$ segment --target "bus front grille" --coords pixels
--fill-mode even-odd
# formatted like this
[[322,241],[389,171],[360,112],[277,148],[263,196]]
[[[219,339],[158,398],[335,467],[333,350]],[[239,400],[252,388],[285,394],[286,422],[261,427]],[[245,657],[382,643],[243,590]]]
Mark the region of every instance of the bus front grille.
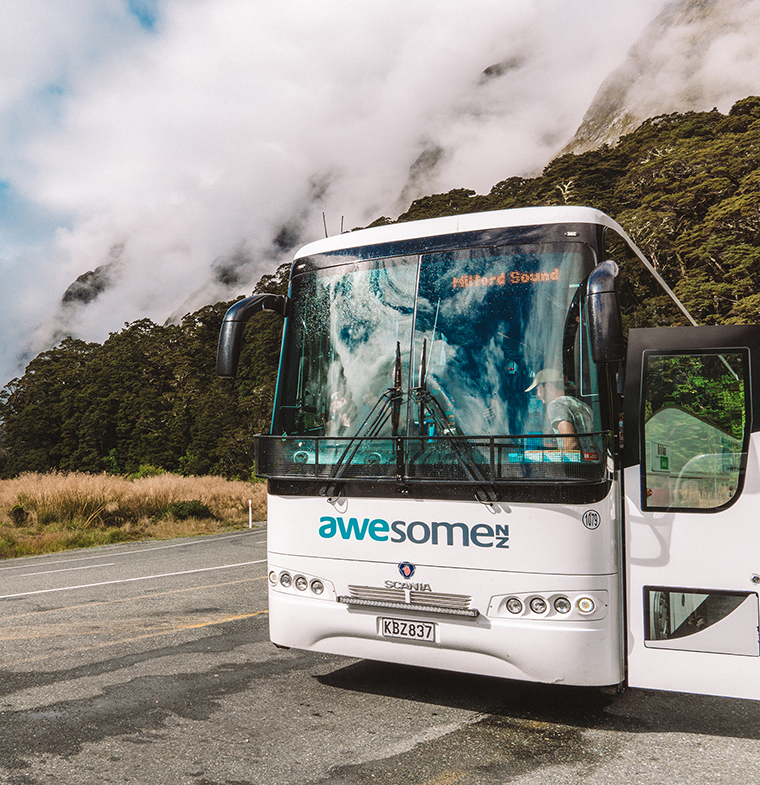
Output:
[[409,589],[362,586],[350,585],[349,590],[350,594],[339,596],[338,601],[350,606],[401,610],[469,617],[474,618],[479,615],[479,611],[470,607],[472,597],[465,595],[432,592]]

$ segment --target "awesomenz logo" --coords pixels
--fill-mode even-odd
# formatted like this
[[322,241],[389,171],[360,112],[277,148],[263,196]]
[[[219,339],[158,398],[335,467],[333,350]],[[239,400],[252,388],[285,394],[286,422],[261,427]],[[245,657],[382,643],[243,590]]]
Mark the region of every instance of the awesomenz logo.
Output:
[[342,517],[324,516],[320,518],[319,536],[326,539],[339,536],[344,540],[355,539],[361,541],[367,539],[382,542],[423,544],[488,548],[509,548],[509,525],[476,524],[471,526],[461,523],[413,521],[409,523],[397,520],[390,523],[383,519],[357,518],[353,517],[346,520]]

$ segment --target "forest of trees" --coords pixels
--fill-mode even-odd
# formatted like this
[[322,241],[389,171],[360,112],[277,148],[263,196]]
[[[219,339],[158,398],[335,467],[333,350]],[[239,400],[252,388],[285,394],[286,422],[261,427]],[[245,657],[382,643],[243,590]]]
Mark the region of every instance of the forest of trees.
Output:
[[[102,345],[69,338],[32,359],[21,378],[11,381],[0,394],[0,477],[10,477],[26,471],[76,471],[130,474],[148,466],[186,474],[217,474],[232,478],[250,479],[254,462],[253,435],[268,428],[279,357],[282,318],[265,311],[255,321],[255,336],[245,342],[238,375],[234,381],[219,379],[215,373],[216,348],[222,317],[231,303],[216,303],[186,316],[179,325],[157,325],[146,318],[127,325],[119,333],[112,333]],[[272,275],[263,276],[255,291],[285,293],[290,265],[284,265]]]
[[[69,338],[30,361],[23,376],[10,382],[0,394],[0,476],[9,477],[27,471],[70,471],[132,473],[147,465],[185,474],[214,474],[249,479],[253,468],[253,435],[268,428],[280,347],[281,319],[270,313],[260,314],[250,326],[236,380],[219,380],[214,373],[216,344],[221,320],[230,303],[216,303],[186,316],[180,324],[159,326],[148,320],[135,321],[100,344]],[[738,101],[726,116],[718,111],[666,115],[648,120],[615,146],[557,158],[536,178],[511,177],[496,184],[486,196],[462,188],[418,199],[396,220],[403,221],[446,215],[534,205],[575,204],[597,207],[621,223],[700,323],[760,323],[760,96]],[[260,280],[256,292],[285,292],[289,270],[287,263]],[[391,223],[389,218],[379,218],[374,224]]]

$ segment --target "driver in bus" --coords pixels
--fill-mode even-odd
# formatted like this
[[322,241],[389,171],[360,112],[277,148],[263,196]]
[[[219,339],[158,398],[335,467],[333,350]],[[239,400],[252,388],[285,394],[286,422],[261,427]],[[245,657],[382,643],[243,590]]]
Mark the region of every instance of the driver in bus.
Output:
[[559,448],[565,451],[576,451],[594,446],[581,445],[581,440],[589,441],[575,434],[587,434],[593,432],[593,416],[590,407],[584,402],[573,396],[565,394],[565,384],[562,374],[552,369],[545,369],[538,372],[526,392],[534,390],[544,406],[545,416],[555,434],[560,434],[563,438],[557,440]]

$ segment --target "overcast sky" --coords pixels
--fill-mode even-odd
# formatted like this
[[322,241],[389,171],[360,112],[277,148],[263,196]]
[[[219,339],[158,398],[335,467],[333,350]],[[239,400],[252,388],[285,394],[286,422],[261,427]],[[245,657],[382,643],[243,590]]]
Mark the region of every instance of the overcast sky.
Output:
[[[536,174],[569,140],[605,76],[620,64],[646,24],[664,7],[666,0],[324,0],[1,0],[0,11],[0,384],[21,373],[25,362],[65,333],[98,342],[130,321],[146,316],[160,323],[173,314],[250,291],[262,273],[272,271],[280,259],[273,239],[285,228],[288,237],[304,242],[323,236],[322,211],[331,232],[366,224],[381,215],[396,217],[416,195],[466,186],[482,193],[507,176]],[[88,306],[61,307],[61,296],[78,275],[110,263],[111,286]],[[409,189],[410,170],[422,153],[440,152],[436,170]],[[232,259],[241,264],[236,285],[226,288],[215,273]]]

